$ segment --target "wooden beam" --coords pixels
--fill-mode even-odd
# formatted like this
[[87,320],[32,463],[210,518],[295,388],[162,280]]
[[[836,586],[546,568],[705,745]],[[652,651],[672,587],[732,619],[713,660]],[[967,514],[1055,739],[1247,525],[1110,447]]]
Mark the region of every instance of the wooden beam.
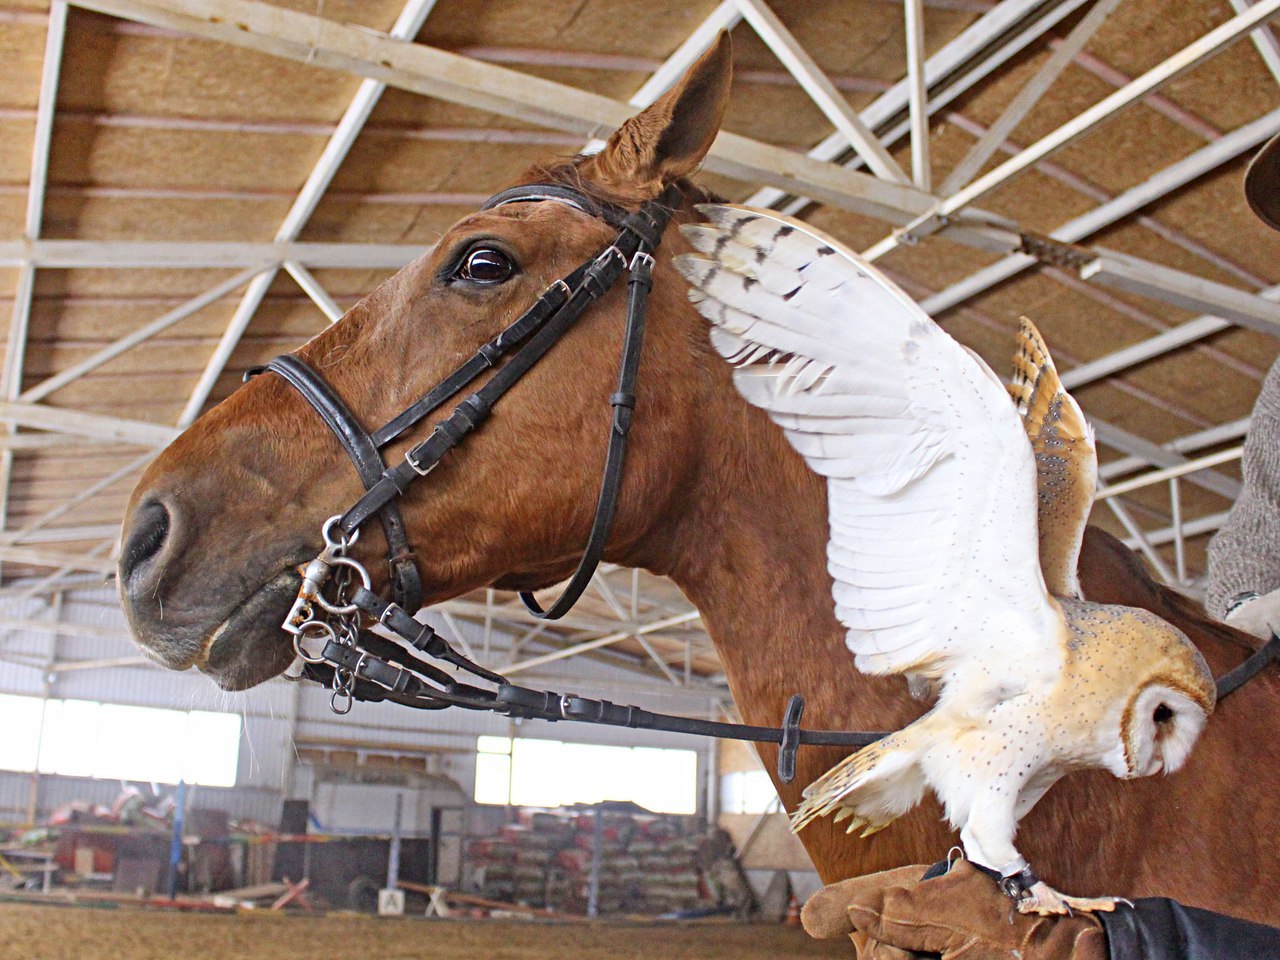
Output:
[[[78,0],[77,6],[317,66],[349,72],[427,96],[591,138],[615,129],[635,111],[628,103],[422,45],[396,40],[383,34],[251,0]],[[907,185],[892,183],[722,130],[712,147],[704,169],[745,181],[762,183],[894,223],[902,223],[933,208],[934,199]]]
[[43,405],[0,401],[0,422],[37,429],[85,437],[100,441],[115,441],[149,447],[162,447],[171,442],[180,432],[177,428],[157,423],[104,416],[67,408],[56,408]]

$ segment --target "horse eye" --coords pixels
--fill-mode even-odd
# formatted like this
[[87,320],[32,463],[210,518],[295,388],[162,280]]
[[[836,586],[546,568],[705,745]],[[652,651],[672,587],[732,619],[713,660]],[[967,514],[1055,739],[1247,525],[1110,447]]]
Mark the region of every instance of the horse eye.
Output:
[[484,284],[495,284],[507,280],[515,271],[515,265],[507,255],[497,249],[481,247],[469,251],[464,258],[456,275],[461,279]]
[[1172,718],[1173,714],[1172,710],[1165,704],[1161,703],[1155,709],[1153,715],[1153,720],[1158,724],[1166,722]]

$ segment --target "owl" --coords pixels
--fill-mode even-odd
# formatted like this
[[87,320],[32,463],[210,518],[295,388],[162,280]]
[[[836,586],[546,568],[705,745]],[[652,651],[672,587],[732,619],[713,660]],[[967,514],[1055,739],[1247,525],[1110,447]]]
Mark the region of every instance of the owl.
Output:
[[683,228],[696,251],[675,258],[719,353],[734,365],[735,387],[780,426],[792,446],[828,484],[829,562],[835,608],[858,668],[869,675],[899,674],[938,691],[934,707],[916,722],[849,757],[809,786],[792,820],[795,830],[829,813],[866,836],[889,825],[933,790],[971,860],[997,872],[1023,912],[1112,909],[1115,899],[1067,897],[1040,881],[1014,844],[1019,822],[1059,778],[1074,770],[1099,767],[1125,779],[1175,771],[1184,763],[1215,705],[1215,684],[1202,656],[1179,630],[1145,610],[1090,602],[1081,595],[1075,568],[1096,485],[1096,449],[1081,410],[1063,388],[1041,337],[1029,321],[1022,322],[1012,387],[1007,388],[982,360],[943,331],[900,289],[855,254],[808,225],[767,211],[725,205],[701,207],[709,223]]

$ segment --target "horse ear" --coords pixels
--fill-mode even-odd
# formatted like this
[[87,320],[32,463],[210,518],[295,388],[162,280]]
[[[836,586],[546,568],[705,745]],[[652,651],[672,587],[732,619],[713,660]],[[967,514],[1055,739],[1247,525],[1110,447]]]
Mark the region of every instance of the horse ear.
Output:
[[624,123],[610,138],[605,148],[582,167],[585,174],[617,186],[654,188],[655,194],[665,183],[692,174],[701,163],[718,133],[727,104],[732,73],[731,44],[728,33],[722,30],[715,43],[695,62],[675,85],[650,106]]

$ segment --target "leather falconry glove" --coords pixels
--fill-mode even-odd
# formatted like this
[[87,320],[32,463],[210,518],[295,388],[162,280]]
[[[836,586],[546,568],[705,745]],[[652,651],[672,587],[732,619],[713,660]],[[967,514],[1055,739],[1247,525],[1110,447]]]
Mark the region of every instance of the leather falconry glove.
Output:
[[943,960],[1004,960],[1019,956],[1025,960],[1107,960],[1109,953],[1106,935],[1099,920],[1089,915],[1046,917],[1020,914],[991,877],[962,859],[945,875],[922,881],[928,866],[915,865],[834,883],[814,894],[804,906],[801,919],[807,932],[815,938],[830,939],[848,935],[854,942],[859,960],[907,960],[920,954],[940,955]]

